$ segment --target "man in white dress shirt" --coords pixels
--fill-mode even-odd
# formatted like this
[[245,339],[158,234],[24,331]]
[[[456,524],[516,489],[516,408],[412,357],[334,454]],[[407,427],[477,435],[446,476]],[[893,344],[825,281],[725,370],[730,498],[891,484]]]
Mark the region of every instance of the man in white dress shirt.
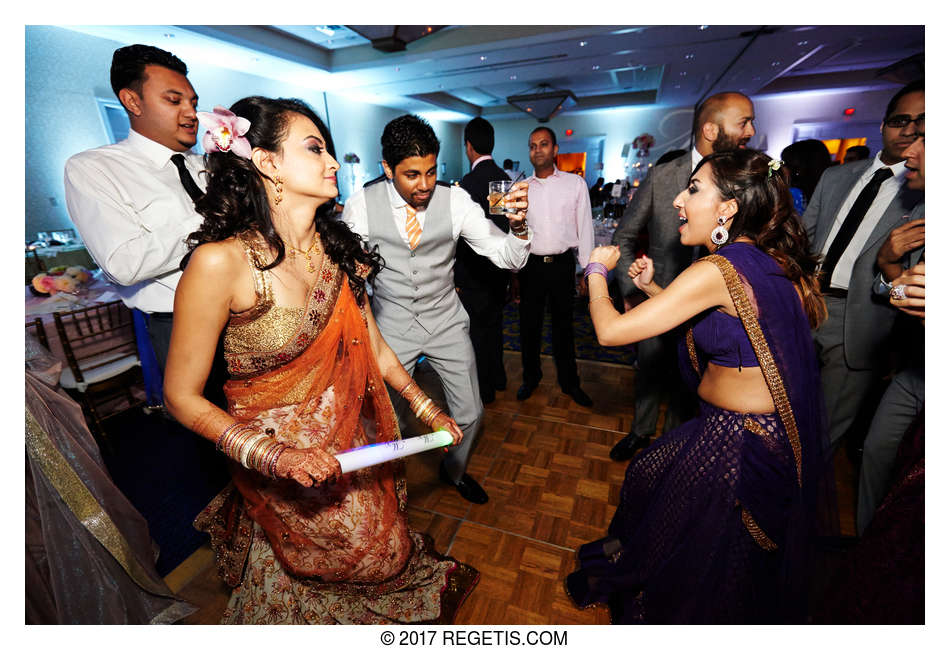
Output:
[[814,333],[818,349],[831,445],[837,445],[854,422],[873,383],[882,374],[888,355],[887,342],[897,313],[884,298],[875,296],[872,291],[879,269],[878,252],[892,230],[900,225],[922,199],[923,193],[906,186],[903,152],[918,138],[918,123],[922,132],[925,103],[923,81],[903,87],[891,100],[881,125],[882,149],[875,158],[828,168],[821,177],[803,218],[813,252],[822,254],[822,289],[830,316]]
[[551,301],[552,343],[558,382],[562,391],[582,406],[592,406],[592,399],[581,389],[575,357],[573,330],[573,302],[575,291],[575,258],[582,265],[587,265],[594,241],[592,216],[588,187],[581,176],[559,171],[555,164],[558,148],[554,131],[541,125],[529,135],[529,154],[535,173],[528,179],[529,193],[528,222],[535,233],[528,262],[519,274],[520,292],[520,338],[523,369],[523,381],[517,392],[517,400],[526,400],[541,380],[540,351],[541,333],[545,304]]
[[68,160],[65,167],[65,192],[68,211],[92,256],[127,306],[149,313],[149,333],[160,367],[164,368],[171,331],[174,295],[181,273],[179,265],[187,250],[185,239],[198,228],[203,218],[194,210],[194,199],[202,194],[202,157],[189,151],[195,145],[198,125],[196,115],[197,95],[188,80],[186,64],[170,53],[147,45],[132,45],[115,50],[110,73],[113,89],[128,115],[131,128],[127,140],[79,153]]
[[502,269],[520,269],[526,262],[531,234],[520,216],[509,215],[510,231],[507,235],[486,218],[482,208],[461,188],[436,181],[437,157],[441,146],[430,125],[414,115],[404,115],[386,125],[381,138],[384,176],[367,184],[346,202],[342,219],[372,247],[376,247],[386,264],[375,280],[372,309],[381,333],[411,376],[420,357],[425,356],[441,379],[450,413],[465,435],[462,442],[448,451],[440,467],[440,480],[455,486],[463,498],[480,505],[488,500],[487,494],[465,470],[481,423],[482,411],[474,352],[469,335],[469,317],[456,293],[453,276],[457,241],[462,237],[475,253],[486,257]]

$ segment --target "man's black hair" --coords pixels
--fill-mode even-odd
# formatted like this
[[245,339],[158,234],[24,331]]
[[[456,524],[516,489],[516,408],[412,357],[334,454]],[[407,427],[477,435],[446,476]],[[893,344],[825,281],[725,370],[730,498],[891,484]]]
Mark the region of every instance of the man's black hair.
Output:
[[465,126],[464,133],[464,141],[471,143],[474,151],[480,155],[490,155],[494,147],[494,130],[491,124],[483,118],[479,117],[475,117]]
[[146,65],[158,65],[187,76],[187,65],[177,57],[169,52],[149,45],[135,44],[119,48],[114,51],[110,72],[110,79],[112,88],[117,97],[122,89],[129,88],[141,95],[146,75],[145,70]]
[[503,169],[506,170],[512,170],[513,168],[513,163],[512,159],[508,158],[506,158],[503,162]]
[[552,146],[557,145],[557,139],[555,134],[553,130],[546,126],[538,126],[530,133],[529,138],[539,131],[547,131],[550,137]]
[[894,111],[899,100],[906,95],[915,92],[924,92],[924,79],[919,79],[908,84],[901,88],[891,99],[887,106],[883,120],[886,120]]
[[382,153],[383,159],[392,170],[402,161],[409,157],[434,155],[438,156],[440,149],[440,143],[429,123],[418,116],[407,114],[394,119],[385,126],[381,137]]

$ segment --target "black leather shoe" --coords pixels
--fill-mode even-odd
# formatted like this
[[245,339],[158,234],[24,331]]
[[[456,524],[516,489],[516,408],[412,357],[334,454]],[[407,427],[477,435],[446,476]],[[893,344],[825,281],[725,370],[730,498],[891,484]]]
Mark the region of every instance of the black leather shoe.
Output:
[[484,504],[489,500],[488,496],[480,485],[468,474],[463,474],[461,480],[457,483],[450,478],[443,465],[440,462],[439,473],[440,480],[445,483],[454,486],[463,498],[475,504]]
[[562,393],[568,395],[578,404],[585,407],[590,407],[594,404],[592,400],[579,386],[569,390],[562,390]]
[[496,379],[494,383],[494,388],[498,391],[502,392],[506,390],[507,386],[507,380],[505,377],[500,379]]
[[639,436],[632,434],[628,434],[616,444],[609,453],[610,459],[621,462],[629,460],[635,455],[637,451],[646,447],[651,443],[647,436]]
[[522,384],[519,388],[516,395],[516,399],[519,401],[523,401],[529,398],[534,391],[538,384],[530,385],[526,384]]

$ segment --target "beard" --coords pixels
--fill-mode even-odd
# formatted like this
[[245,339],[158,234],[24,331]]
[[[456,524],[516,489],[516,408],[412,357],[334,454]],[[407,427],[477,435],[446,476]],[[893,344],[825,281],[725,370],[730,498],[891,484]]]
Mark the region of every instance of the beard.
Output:
[[731,136],[727,134],[722,126],[720,125],[717,137],[712,144],[712,149],[715,153],[731,151],[735,150],[746,144],[749,140],[748,138]]

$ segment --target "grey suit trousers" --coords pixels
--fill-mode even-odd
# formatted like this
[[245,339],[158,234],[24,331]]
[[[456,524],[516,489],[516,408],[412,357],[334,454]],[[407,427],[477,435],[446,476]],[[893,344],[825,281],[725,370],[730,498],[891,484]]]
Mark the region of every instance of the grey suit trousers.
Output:
[[[420,356],[424,355],[439,377],[444,391],[449,412],[462,431],[464,437],[460,444],[450,448],[443,461],[448,474],[456,482],[462,478],[479,432],[483,413],[480,397],[474,351],[469,334],[469,324],[466,316],[464,320],[451,318],[437,330],[429,333],[414,320],[406,331],[383,331],[384,337],[408,373],[412,376]],[[408,415],[408,405],[403,398],[393,397],[401,428],[405,429]],[[464,316],[464,312],[459,306],[459,312]]]
[[832,449],[837,447],[854,421],[864,398],[873,384],[876,374],[875,369],[856,369],[849,367],[845,358],[844,344],[846,299],[829,296],[825,297],[829,317],[814,333],[821,371],[821,379],[828,419],[829,441]]
[[890,383],[878,407],[864,443],[860,473],[857,506],[857,531],[860,536],[870,523],[877,508],[887,494],[899,446],[904,435],[922,409],[924,400],[924,368],[913,367],[900,371]]
[[635,419],[630,433],[639,437],[646,436],[653,436],[656,430],[659,414],[659,406],[665,394],[669,399],[663,429],[665,434],[692,416],[695,410],[695,398],[682,382],[677,361],[677,333],[668,332],[663,335],[642,340],[637,345],[637,369],[634,380],[635,404]]

